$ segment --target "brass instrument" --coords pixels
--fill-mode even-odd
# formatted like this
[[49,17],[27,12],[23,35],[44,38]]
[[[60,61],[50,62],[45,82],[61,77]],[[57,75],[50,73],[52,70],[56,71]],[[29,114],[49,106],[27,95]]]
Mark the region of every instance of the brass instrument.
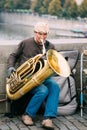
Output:
[[44,46],[45,41],[42,39],[41,38],[42,47],[43,47],[42,52],[43,56],[46,52],[45,45]]
[[[60,53],[54,50],[51,49],[47,51],[46,56],[47,60],[45,60],[41,57],[43,57],[43,54],[39,54],[36,56],[32,58],[31,58],[22,65],[15,71],[17,72],[12,73],[10,77],[11,78],[7,78],[6,90],[7,96],[9,99],[14,100],[18,99],[35,87],[39,85],[46,79],[53,74],[56,73],[61,76],[66,77],[68,77],[69,76],[71,71],[70,72],[70,68],[67,61],[65,59]],[[35,69],[38,68],[37,70]]]

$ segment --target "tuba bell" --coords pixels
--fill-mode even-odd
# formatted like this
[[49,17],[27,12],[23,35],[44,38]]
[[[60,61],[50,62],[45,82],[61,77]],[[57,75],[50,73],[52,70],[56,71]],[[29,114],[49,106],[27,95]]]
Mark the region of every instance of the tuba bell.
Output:
[[50,76],[54,74],[55,73],[56,73],[61,76],[66,77],[68,77],[70,74],[71,73],[69,64],[68,63],[62,55],[58,52],[52,49],[51,49],[47,51],[46,56],[46,60],[42,58],[43,56],[43,54],[39,54],[32,58],[31,58],[18,68],[17,68],[16,72],[13,72],[10,77],[6,79],[6,89],[7,97],[12,100],[16,100],[23,96],[24,95],[35,87],[37,87],[39,85],[46,79]]

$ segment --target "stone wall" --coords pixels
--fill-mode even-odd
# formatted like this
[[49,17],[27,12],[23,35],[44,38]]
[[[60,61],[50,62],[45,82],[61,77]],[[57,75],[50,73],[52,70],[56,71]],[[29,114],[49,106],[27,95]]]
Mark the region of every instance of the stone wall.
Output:
[[10,53],[15,49],[17,41],[0,41],[0,113],[4,113],[9,111],[9,107],[8,102],[4,101],[1,101],[6,98],[6,93],[5,89],[6,85],[6,76],[7,64],[7,60]]
[[[5,98],[6,98],[6,93],[5,89],[6,85],[6,75],[7,61],[9,54],[15,49],[17,45],[20,41],[13,41],[9,40],[11,41],[0,41],[0,113],[4,113],[9,111],[9,102],[3,101],[2,103],[1,100]],[[87,39],[59,39],[53,40],[55,39],[50,39],[50,41],[54,43],[57,50],[79,50],[80,54],[84,50],[82,49],[87,47]],[[76,79],[77,83],[76,81],[76,86],[79,87],[80,87],[80,56],[79,54],[79,59],[77,64],[76,69],[77,70],[75,75]]]

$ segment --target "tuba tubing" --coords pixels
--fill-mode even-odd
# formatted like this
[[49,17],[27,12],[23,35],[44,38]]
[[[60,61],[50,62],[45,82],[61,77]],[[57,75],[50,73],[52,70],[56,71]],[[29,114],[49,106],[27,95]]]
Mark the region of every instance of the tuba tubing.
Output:
[[11,93],[10,90],[10,86],[8,82],[6,85],[6,89],[7,97],[12,100],[16,100],[23,96],[24,95],[35,87],[39,85],[46,79],[53,74],[56,73],[61,76],[66,77],[68,77],[70,74],[71,73],[69,64],[68,63],[62,55],[63,54],[61,54],[58,52],[54,50],[50,49],[50,51],[49,49],[46,55],[47,59],[48,60],[44,60],[44,67],[40,69],[32,75],[31,76],[29,79],[29,81],[28,81],[19,89],[14,93]]
[[[29,81],[15,93],[13,94],[11,94],[9,90],[10,88],[10,87],[7,83],[6,89],[7,95],[10,99],[15,100],[21,97],[32,89],[36,86],[40,85],[42,82],[44,80],[50,75],[54,72],[52,69],[50,69],[49,65],[46,65],[43,69],[37,72],[32,76],[30,81]],[[47,73],[44,73],[45,72]],[[44,79],[43,78],[44,76]]]

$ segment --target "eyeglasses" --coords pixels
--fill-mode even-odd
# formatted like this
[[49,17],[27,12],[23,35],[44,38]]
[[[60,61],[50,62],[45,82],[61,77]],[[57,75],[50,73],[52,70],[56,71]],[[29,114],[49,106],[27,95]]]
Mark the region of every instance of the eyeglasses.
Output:
[[37,32],[35,30],[35,33],[38,33],[40,35],[45,35],[46,37],[47,33]]

